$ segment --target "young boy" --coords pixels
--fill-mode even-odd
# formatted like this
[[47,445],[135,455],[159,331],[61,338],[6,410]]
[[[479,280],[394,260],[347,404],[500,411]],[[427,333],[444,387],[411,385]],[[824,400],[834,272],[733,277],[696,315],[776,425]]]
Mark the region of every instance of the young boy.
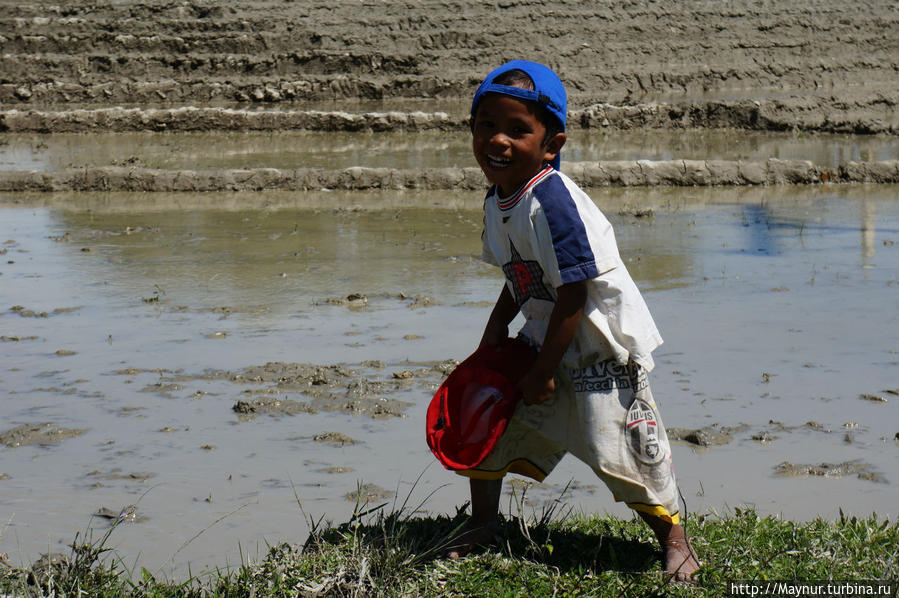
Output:
[[518,385],[524,398],[494,449],[476,468],[458,472],[470,478],[472,516],[446,554],[455,559],[492,540],[497,523],[502,478],[510,471],[542,481],[568,451],[588,464],[612,491],[616,500],[625,502],[647,522],[662,544],[665,570],[679,581],[689,580],[699,565],[678,522],[678,497],[668,441],[648,385],[647,372],[653,368],[652,351],[663,342],[644,302],[620,257],[610,223],[587,195],[559,170],[560,149],[564,146],[567,98],[564,86],[555,73],[541,64],[513,60],[490,73],[476,92],[470,109],[474,156],[492,186],[485,199],[485,228],[482,236],[484,260],[503,269],[506,282],[487,323],[481,342],[497,347],[509,334],[508,325],[520,311],[527,320],[519,334],[538,349],[537,361]]

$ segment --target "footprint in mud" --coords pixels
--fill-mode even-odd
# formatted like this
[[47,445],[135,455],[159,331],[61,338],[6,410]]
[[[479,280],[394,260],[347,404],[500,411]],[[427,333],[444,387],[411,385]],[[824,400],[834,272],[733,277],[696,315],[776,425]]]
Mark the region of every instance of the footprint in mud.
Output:
[[[889,401],[887,398],[881,395],[869,393],[862,393],[859,398],[866,401],[877,404],[885,404]],[[884,392],[889,392],[888,390]]]
[[419,294],[413,296],[409,296],[404,293],[401,293],[395,297],[401,300],[407,302],[409,309],[416,309],[426,307],[430,307],[436,305],[436,301],[430,296]]
[[174,392],[178,392],[184,389],[181,385],[173,383],[158,382],[156,383],[152,383],[139,390],[139,392],[148,393],[154,393],[165,398],[175,398]]
[[44,318],[50,317],[49,316],[48,312],[37,312],[20,305],[17,305],[10,308],[10,311],[14,312],[23,317]]
[[772,442],[778,438],[778,436],[772,434],[767,431],[762,432],[758,433],[751,436],[751,439],[758,442],[762,444],[767,444]]
[[[137,414],[142,411],[146,410],[146,407],[140,406],[122,406],[115,411],[116,415],[121,417],[125,417]],[[139,417],[143,417],[142,415],[138,415]]]
[[72,429],[59,427],[51,423],[43,423],[41,424],[25,424],[15,427],[0,434],[0,443],[10,447],[16,447],[33,445],[46,446],[58,443],[64,440],[82,435],[87,431],[83,429]]
[[232,406],[232,410],[237,413],[240,421],[250,421],[260,414],[266,414],[275,416],[282,415],[315,414],[319,411],[307,403],[289,399],[270,398],[264,397],[249,401],[239,400]]
[[312,438],[316,442],[337,447],[342,447],[348,444],[352,445],[360,442],[340,432],[325,432],[316,435]]
[[134,505],[130,505],[120,510],[115,510],[102,506],[91,516],[94,517],[109,520],[112,526],[120,522],[137,523],[146,521],[146,517],[138,513],[138,508]]
[[80,308],[74,307],[56,308],[50,312],[42,311],[35,311],[20,305],[15,305],[9,310],[23,317],[42,318],[47,318],[53,315],[59,315],[65,313],[72,313]]
[[355,471],[354,468],[349,467],[335,466],[321,468],[316,470],[319,473],[337,474],[348,473]]
[[261,481],[262,487],[272,489],[286,489],[291,487],[291,484],[287,481],[281,479],[275,478],[268,478]]
[[313,302],[313,306],[325,305],[344,306],[351,310],[356,311],[364,309],[368,304],[368,297],[361,293],[352,293],[344,297],[332,297],[319,300]]
[[830,433],[832,430],[819,422],[813,420],[806,422],[805,427],[812,430],[826,433]]
[[733,440],[733,433],[744,431],[748,427],[744,424],[735,427],[723,426],[716,424],[712,424],[703,428],[696,429],[676,428],[671,428],[667,430],[668,440],[684,442],[695,446],[704,447],[719,446],[727,444]]
[[98,470],[94,470],[85,474],[88,477],[106,480],[115,480],[136,481],[143,482],[156,476],[156,473],[140,473],[136,472],[128,473],[122,473],[121,469],[115,468],[104,474],[104,473]]
[[888,483],[888,481],[869,464],[857,461],[849,461],[835,464],[826,462],[817,465],[805,464],[795,464],[785,461],[775,466],[775,474],[784,477],[812,477],[841,478],[849,475],[853,475],[862,480],[880,483]]
[[377,500],[387,499],[393,497],[395,493],[391,491],[382,488],[372,483],[359,484],[355,491],[350,492],[345,495],[345,499],[351,502],[366,503]]

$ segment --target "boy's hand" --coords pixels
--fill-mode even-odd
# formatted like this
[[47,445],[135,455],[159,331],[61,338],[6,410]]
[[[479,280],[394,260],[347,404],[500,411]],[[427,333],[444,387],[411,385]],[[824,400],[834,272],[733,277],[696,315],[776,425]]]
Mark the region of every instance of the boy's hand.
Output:
[[518,388],[522,392],[524,403],[529,405],[542,403],[552,398],[555,388],[554,380],[552,376],[547,377],[539,374],[533,369],[518,383]]
[[496,323],[491,320],[486,327],[479,346],[487,345],[494,347],[500,346],[508,337],[508,326]]
[[511,292],[505,283],[489,318],[487,323],[479,346],[488,345],[494,347],[501,345],[508,337],[509,332],[508,325],[518,313],[519,308]]
[[582,317],[587,295],[587,281],[576,281],[558,287],[556,303],[551,314],[543,345],[531,370],[518,385],[524,396],[524,403],[529,404],[541,403],[551,398],[555,389],[553,375],[569,345],[574,337]]

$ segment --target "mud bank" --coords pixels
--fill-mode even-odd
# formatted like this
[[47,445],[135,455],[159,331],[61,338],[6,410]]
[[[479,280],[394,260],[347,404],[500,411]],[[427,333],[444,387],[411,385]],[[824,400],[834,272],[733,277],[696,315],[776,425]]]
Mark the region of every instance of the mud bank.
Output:
[[[483,190],[488,186],[479,168],[445,168],[401,169],[356,167],[340,170],[304,169],[277,169],[167,170],[109,166],[59,170],[54,172],[20,171],[0,172],[0,192],[56,192],[60,191],[147,192],[195,192],[280,190],[293,191],[324,190]],[[563,171],[583,187],[632,186],[729,186],[840,183],[899,183],[899,161],[850,162],[831,169],[808,161],[771,159],[762,161],[695,160],[582,162],[563,164]]]
[[340,2],[334,3],[258,1],[240,6],[217,6],[195,1],[174,4],[155,1],[131,5],[83,0],[56,5],[3,1],[0,13],[0,69],[4,74],[0,103],[86,102],[96,105],[156,102],[236,102],[329,101],[336,99],[457,98],[470,96],[473,80],[511,56],[506,32],[527,30],[513,53],[546,62],[558,69],[569,84],[572,99],[582,107],[598,101],[627,102],[662,94],[756,97],[763,91],[806,91],[845,98],[872,95],[883,89],[895,90],[899,16],[889,3],[861,0],[843,2],[807,0],[771,5],[743,1],[656,3],[646,0],[625,3],[461,2]]
[[[293,130],[363,132],[443,130],[464,131],[468,125],[464,106],[454,116],[443,112],[404,111],[368,112],[275,109],[261,110],[188,106],[173,108],[126,108],[120,107],[48,111],[16,109],[0,111],[0,132],[30,132],[43,133],[109,131],[264,131]],[[766,131],[799,131],[833,133],[878,134],[899,134],[899,93],[891,97],[884,95],[854,102],[838,101],[834,98],[793,98],[786,100],[750,100],[727,102],[648,103],[618,106],[604,103],[569,111],[569,127],[588,129],[644,129],[727,128]]]

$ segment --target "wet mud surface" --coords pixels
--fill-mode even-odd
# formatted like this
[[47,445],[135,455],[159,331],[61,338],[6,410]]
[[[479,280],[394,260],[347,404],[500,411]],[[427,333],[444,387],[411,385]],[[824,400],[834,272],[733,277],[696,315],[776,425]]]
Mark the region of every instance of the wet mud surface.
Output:
[[[239,393],[242,398],[236,401],[231,408],[241,422],[252,421],[260,415],[281,416],[315,415],[323,411],[340,412],[358,416],[362,415],[373,418],[403,418],[412,403],[392,398],[414,389],[426,392],[435,388],[456,363],[452,359],[441,363],[425,364],[400,364],[405,368],[412,366],[416,370],[392,368],[378,361],[371,361],[357,366],[335,365],[292,364],[276,362],[250,367],[237,371],[208,371],[194,375],[178,372],[129,368],[114,372],[119,375],[132,376],[151,371],[160,375],[157,379],[139,390],[167,398],[183,396],[184,389],[199,382],[228,381],[237,387],[233,390],[227,390],[227,394]],[[345,444],[358,442],[329,432],[314,436],[316,442]],[[201,399],[210,393],[196,391],[190,396],[195,399]],[[173,428],[163,428],[163,432],[178,431]],[[141,408],[128,408],[135,412]]]
[[[198,376],[192,376],[182,373],[170,378],[160,377],[159,392],[166,392],[173,384],[180,391],[185,384],[199,380],[227,380],[238,385],[253,385],[241,392],[248,400],[238,400],[232,408],[242,421],[248,421],[261,414],[274,415],[316,414],[322,411],[335,411],[375,418],[405,417],[405,412],[413,404],[393,398],[414,388],[426,391],[436,387],[454,365],[453,361],[428,365],[418,364],[415,370],[388,368],[384,363],[373,361],[358,366],[273,363],[248,368],[235,372],[208,372]],[[382,371],[380,375],[367,374],[366,370]],[[316,442],[330,442],[329,437],[323,439],[316,436]],[[412,364],[401,364],[407,368]]]
[[[15,513],[0,548],[25,564],[50,548],[64,553],[74,531],[88,526],[103,534],[120,511],[134,504],[140,517],[114,529],[117,551],[175,571],[184,563],[222,565],[245,539],[300,541],[306,532],[296,502],[309,514],[343,521],[358,504],[422,499],[436,489],[423,509],[450,513],[467,499],[465,480],[440,469],[424,444],[424,408],[443,377],[474,347],[500,282],[495,272],[478,262],[481,196],[408,191],[398,194],[306,192],[299,210],[296,196],[199,194],[14,196],[0,208],[6,263],[0,264],[0,384],[9,424],[1,431],[12,442],[26,429],[80,431],[55,444],[1,445],[4,519]],[[615,227],[621,249],[664,334],[651,382],[675,451],[675,466],[691,513],[743,504],[795,517],[892,509],[896,471],[896,337],[882,333],[894,326],[899,211],[889,185],[723,188],[603,188],[593,193]],[[576,460],[566,458],[545,484],[510,484],[503,498],[539,509],[557,500],[588,511],[626,513]],[[184,543],[212,525],[178,554],[179,564],[167,561]]]

